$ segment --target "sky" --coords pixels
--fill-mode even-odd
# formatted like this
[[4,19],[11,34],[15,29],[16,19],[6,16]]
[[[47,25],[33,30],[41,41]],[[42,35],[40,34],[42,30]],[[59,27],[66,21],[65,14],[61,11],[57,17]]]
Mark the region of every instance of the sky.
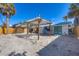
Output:
[[[15,15],[14,15],[10,18],[9,23],[11,25],[15,24],[26,21],[33,18],[38,17],[40,13],[40,16],[40,17],[44,19],[49,20],[53,23],[59,23],[64,21],[63,16],[67,15],[67,12],[68,14],[70,4],[64,3],[14,3],[14,4],[16,11]],[[5,17],[1,16],[4,21],[5,19]],[[1,20],[0,23],[1,25]]]

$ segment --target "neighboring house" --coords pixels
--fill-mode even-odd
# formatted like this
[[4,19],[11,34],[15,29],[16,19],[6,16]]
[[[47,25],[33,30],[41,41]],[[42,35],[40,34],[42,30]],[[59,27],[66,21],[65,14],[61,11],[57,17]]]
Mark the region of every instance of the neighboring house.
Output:
[[26,26],[22,26],[22,23],[17,23],[19,24],[15,24],[12,26],[15,30],[14,31],[14,33],[24,33],[26,31],[24,31]]
[[75,36],[79,39],[79,16],[77,16],[74,20],[74,32]]
[[68,34],[66,35],[71,34],[74,32],[72,32],[73,30],[72,31],[73,26],[72,22],[60,22],[62,23],[55,24],[54,27],[54,34],[58,34],[63,35]]
[[77,16],[76,18],[75,16],[74,24],[75,26],[79,26],[79,16]]

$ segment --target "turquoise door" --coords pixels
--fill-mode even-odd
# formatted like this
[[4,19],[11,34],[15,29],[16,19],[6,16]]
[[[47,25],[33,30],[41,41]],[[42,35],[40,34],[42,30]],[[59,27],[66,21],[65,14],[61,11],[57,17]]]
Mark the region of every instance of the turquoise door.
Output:
[[54,34],[56,34],[61,35],[62,33],[62,26],[54,26]]

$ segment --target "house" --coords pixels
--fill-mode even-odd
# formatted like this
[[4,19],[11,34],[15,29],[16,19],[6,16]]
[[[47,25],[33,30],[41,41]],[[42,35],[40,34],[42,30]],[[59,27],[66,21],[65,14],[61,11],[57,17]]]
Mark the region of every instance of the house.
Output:
[[12,26],[14,29],[14,33],[24,33],[26,31],[24,31],[26,28],[26,26],[22,26],[22,23],[17,23],[19,24],[15,24]]
[[62,22],[54,25],[53,24],[54,28],[54,34],[64,35],[66,34],[69,35],[67,34],[72,34],[73,32],[72,33],[73,29],[72,30],[73,26],[72,22]]
[[[36,17],[37,18],[30,19],[24,22],[23,23],[15,24],[14,28],[15,28],[15,33],[27,33],[28,34],[28,33],[38,33],[38,30],[39,30],[39,34],[49,34],[49,31],[48,31],[50,29],[51,31],[50,31],[50,34],[60,34],[60,35],[64,35],[67,34],[68,35],[68,34],[73,34],[73,28],[74,26],[73,25],[72,22],[61,22],[62,23],[54,24],[54,25],[49,20],[44,19],[40,17]],[[40,22],[40,23],[37,23]],[[39,21],[39,20],[41,20]]]
[[50,27],[52,23],[49,21],[40,17],[35,17],[37,18],[30,19],[24,22],[19,24],[15,24],[14,27],[16,28],[15,31],[15,32],[22,33],[20,32],[25,33],[38,33],[38,29],[40,34],[45,32],[43,32],[44,27],[49,26]]

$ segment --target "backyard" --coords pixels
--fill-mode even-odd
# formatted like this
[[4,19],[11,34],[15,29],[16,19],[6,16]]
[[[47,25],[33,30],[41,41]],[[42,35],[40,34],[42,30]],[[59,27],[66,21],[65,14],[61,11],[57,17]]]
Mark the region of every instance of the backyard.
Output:
[[37,40],[37,35],[35,34],[28,35],[26,34],[10,34],[6,35],[1,35],[0,38],[0,55],[5,56],[3,55],[8,56],[52,56],[57,55],[55,56],[59,55],[57,56],[62,56],[65,55],[63,56],[67,55],[65,56],[79,55],[79,40],[72,36],[64,36],[60,35],[62,36],[59,35],[45,36],[40,35],[40,40]]
[[[36,4],[31,4],[23,3],[25,4],[13,3],[15,4],[11,3],[0,3],[0,56],[79,56],[79,39],[76,38],[79,38],[79,9],[78,4],[73,3],[69,4],[68,3],[64,4],[58,4],[60,3],[56,4],[51,3],[49,4],[50,3],[43,4],[45,3],[41,4],[40,3]],[[23,7],[25,8],[22,8]],[[43,8],[40,8],[41,7]],[[73,21],[70,21],[71,20]]]

